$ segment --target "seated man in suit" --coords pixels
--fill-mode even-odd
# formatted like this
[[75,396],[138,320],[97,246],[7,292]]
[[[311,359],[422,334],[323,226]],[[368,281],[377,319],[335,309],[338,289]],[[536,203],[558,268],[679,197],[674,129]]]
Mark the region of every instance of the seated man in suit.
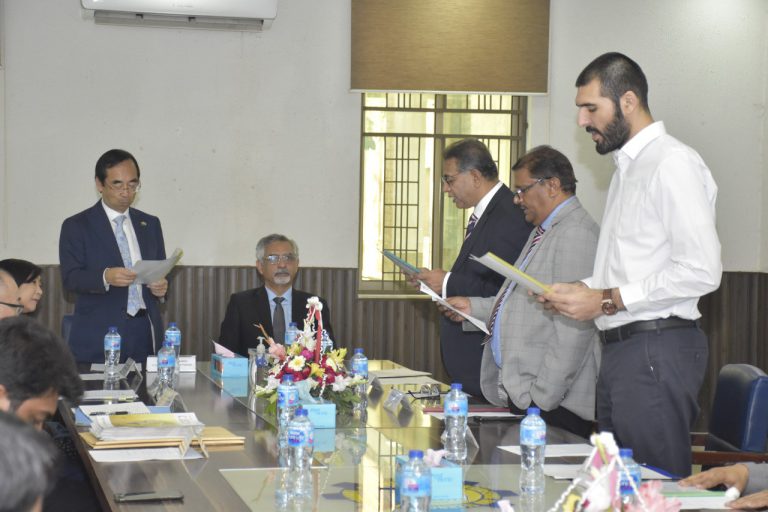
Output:
[[0,269],[0,319],[4,318],[13,317],[19,315],[24,308],[20,303],[19,298],[19,289],[14,279],[11,274],[4,270]]
[[[595,394],[600,352],[596,328],[592,322],[580,322],[546,311],[526,289],[508,280],[502,286],[496,297],[452,297],[447,300],[456,308],[487,322],[490,334],[484,348],[481,370],[481,385],[483,394],[488,401],[499,406],[509,406],[514,413],[523,413],[528,406],[539,406],[546,422],[586,437],[591,433],[595,414]],[[576,180],[571,164],[563,154],[548,146],[540,146],[529,151],[513,166],[515,203],[523,210],[526,220],[537,227],[530,237],[514,265],[544,283],[574,281],[590,274],[595,258],[599,228],[575,196]],[[449,318],[459,321],[461,316],[448,314]]]
[[[262,333],[256,324],[261,324],[267,333],[278,343],[284,343],[285,332],[290,322],[295,322],[301,331],[304,326],[303,321],[306,317],[308,311],[306,307],[307,300],[313,295],[293,288],[293,284],[299,269],[299,250],[295,242],[281,234],[273,234],[261,238],[256,247],[256,266],[265,286],[236,293],[231,296],[220,331],[219,342],[236,353],[247,356],[247,349],[256,346]],[[328,304],[321,298],[323,326],[333,340]]]

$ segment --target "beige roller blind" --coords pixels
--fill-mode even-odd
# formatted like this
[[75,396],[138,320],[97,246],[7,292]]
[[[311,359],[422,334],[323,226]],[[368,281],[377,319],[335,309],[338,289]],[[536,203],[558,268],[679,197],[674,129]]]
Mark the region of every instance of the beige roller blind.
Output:
[[549,24],[549,0],[352,0],[352,33],[351,86],[352,90],[401,91],[538,93],[547,93]]

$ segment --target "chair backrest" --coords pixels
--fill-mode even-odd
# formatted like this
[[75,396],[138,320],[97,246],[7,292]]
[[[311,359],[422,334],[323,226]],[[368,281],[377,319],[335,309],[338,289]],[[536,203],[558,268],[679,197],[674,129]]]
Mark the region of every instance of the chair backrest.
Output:
[[706,450],[765,452],[768,439],[768,376],[757,367],[746,364],[729,364],[722,368],[719,375],[712,410]]

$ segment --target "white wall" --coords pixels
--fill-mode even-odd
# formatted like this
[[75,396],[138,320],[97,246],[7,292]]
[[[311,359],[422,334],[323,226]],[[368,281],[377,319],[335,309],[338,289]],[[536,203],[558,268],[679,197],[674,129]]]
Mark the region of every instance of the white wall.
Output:
[[[4,125],[5,157],[0,166],[8,191],[0,208],[0,255],[27,258],[40,263],[56,263],[58,232],[62,219],[96,202],[92,167],[103,150],[118,146],[134,152],[143,168],[143,188],[136,206],[161,217],[168,249],[185,248],[184,264],[251,264],[255,241],[266,232],[283,231],[301,244],[303,266],[357,266],[360,96],[349,93],[350,0],[281,0],[273,29],[260,34],[229,32],[99,26],[83,19],[78,0],[5,0],[5,69],[0,72],[0,91],[5,90]],[[768,270],[768,213],[762,204],[768,196],[765,153],[766,136],[767,3],[763,0],[551,0],[550,96],[532,100],[531,143],[551,143],[572,158],[579,178],[579,196],[599,221],[612,168],[611,158],[598,156],[589,137],[576,126],[573,83],[580,70],[596,55],[613,50],[625,52],[641,64],[650,81],[650,103],[654,117],[665,121],[670,132],[702,153],[719,184],[718,221],[726,270]]]
[[114,146],[133,151],[142,168],[142,190],[136,206],[161,217],[168,249],[185,248],[184,264],[246,264],[254,262],[254,245],[260,236],[277,230],[296,238],[302,250],[302,265],[356,267],[357,251],[360,96],[349,92],[349,44],[350,5],[348,1],[289,0],[280,2],[278,16],[271,30],[259,34],[236,32],[103,26],[82,18],[78,0],[6,0],[6,175],[12,198],[1,207],[6,223],[3,254],[27,258],[40,263],[58,263],[58,234],[62,220],[97,201],[92,169],[100,153]]

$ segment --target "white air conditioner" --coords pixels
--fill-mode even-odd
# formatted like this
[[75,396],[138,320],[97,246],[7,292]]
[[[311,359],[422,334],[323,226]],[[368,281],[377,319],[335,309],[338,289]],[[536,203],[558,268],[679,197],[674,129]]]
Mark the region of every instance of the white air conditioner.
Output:
[[237,30],[265,30],[270,27],[277,14],[277,0],[81,0],[82,7],[92,12],[95,23],[129,24],[134,25]]

